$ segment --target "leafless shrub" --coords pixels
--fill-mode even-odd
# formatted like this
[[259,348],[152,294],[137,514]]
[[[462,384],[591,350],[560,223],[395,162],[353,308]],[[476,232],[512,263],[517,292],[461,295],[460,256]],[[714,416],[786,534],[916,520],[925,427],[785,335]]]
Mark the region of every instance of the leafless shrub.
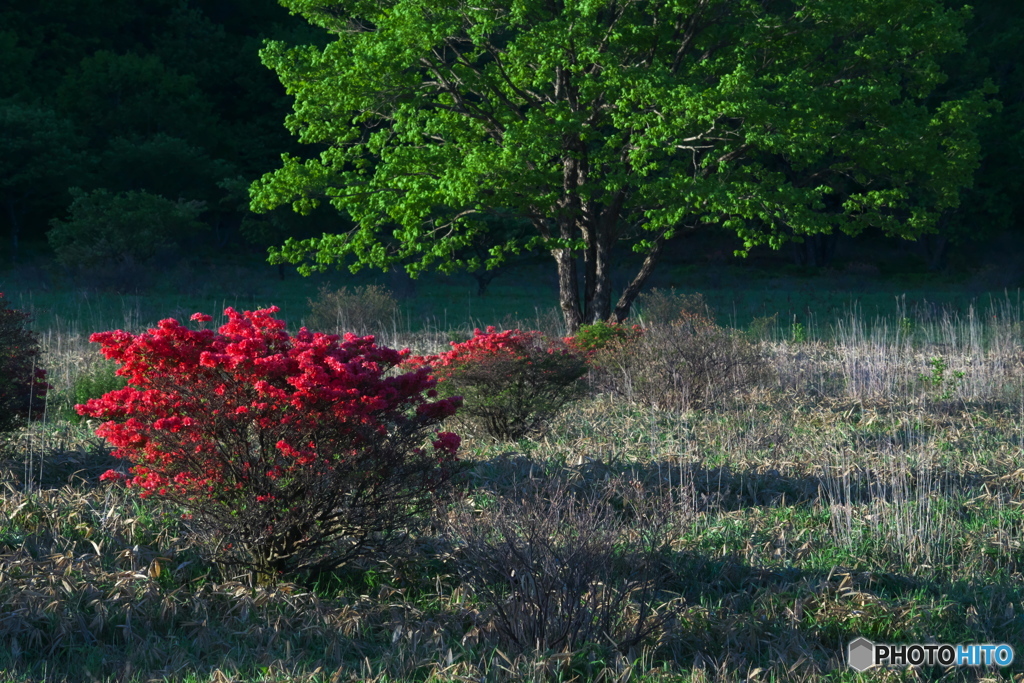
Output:
[[308,327],[316,331],[327,331],[340,334],[349,332],[362,336],[370,334],[379,334],[394,327],[399,313],[398,303],[388,289],[377,285],[353,287],[350,292],[346,286],[334,292],[323,286],[316,300],[308,299],[311,312]]
[[654,608],[653,602],[658,585],[665,573],[662,554],[669,541],[669,511],[643,498],[641,491],[619,481],[591,495],[572,490],[564,481],[556,480],[540,486],[534,492],[502,497],[484,512],[464,509],[453,517],[448,531],[460,548],[458,564],[461,576],[494,612],[495,628],[506,646],[521,652],[526,650],[572,652],[586,644],[612,644],[623,654],[662,627],[671,612]]
[[682,309],[672,323],[651,325],[641,337],[634,342],[602,351],[596,355],[594,365],[602,369],[591,376],[598,390],[663,409],[682,410],[697,406],[709,406],[768,382],[772,373],[759,348],[740,333],[719,327],[706,314]]
[[667,291],[655,288],[648,292],[640,294],[636,301],[636,306],[640,311],[645,326],[652,327],[667,325],[685,316],[696,316],[709,321],[713,320],[714,314],[701,293],[685,294],[677,294],[674,287]]

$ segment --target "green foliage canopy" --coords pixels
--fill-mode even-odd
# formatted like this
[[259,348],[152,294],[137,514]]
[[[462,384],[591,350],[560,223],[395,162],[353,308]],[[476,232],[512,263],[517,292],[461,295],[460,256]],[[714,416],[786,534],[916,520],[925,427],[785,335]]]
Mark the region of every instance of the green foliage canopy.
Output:
[[75,120],[94,138],[108,136],[113,130],[125,134],[153,135],[163,133],[195,141],[210,137],[216,125],[216,118],[194,77],[177,73],[166,67],[157,55],[140,56],[133,54],[117,55],[108,51],[98,51],[91,56],[84,58],[74,70],[66,76],[55,94],[60,108]]
[[[324,49],[270,42],[261,54],[297,101],[286,123],[302,142],[327,145],[316,159],[283,156],[283,167],[253,184],[253,210],[264,211],[289,202],[302,213],[324,200],[351,215],[357,226],[347,234],[289,241],[271,257],[319,270],[351,254],[359,265],[380,266],[405,260],[412,275],[434,265],[446,271],[476,264],[453,256],[483,229],[480,218],[496,207],[512,210],[533,223],[537,235],[492,246],[489,266],[522,249],[547,247],[558,262],[562,309],[570,329],[598,319],[622,320],[658,260],[663,243],[685,230],[718,224],[736,232],[747,249],[840,229],[854,235],[871,225],[908,238],[933,230],[939,213],[956,205],[978,162],[976,123],[990,111],[984,87],[938,103],[928,99],[944,78],[936,59],[962,48],[965,11],[946,10],[938,0],[824,0],[792,3],[767,0],[675,0],[627,4],[592,0],[489,2],[283,0],[287,7],[336,35]],[[614,246],[624,240],[645,260],[612,311],[610,279]],[[582,301],[576,282],[576,263],[582,254],[585,269]]]

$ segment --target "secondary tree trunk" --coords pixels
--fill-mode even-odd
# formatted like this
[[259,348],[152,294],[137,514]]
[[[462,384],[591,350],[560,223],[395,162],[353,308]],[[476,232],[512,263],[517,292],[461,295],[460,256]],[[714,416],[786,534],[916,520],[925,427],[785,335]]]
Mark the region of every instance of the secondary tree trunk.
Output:
[[579,293],[575,255],[568,249],[557,249],[552,251],[557,263],[559,284],[559,302],[569,334],[574,334],[584,322],[580,308]]
[[9,219],[11,240],[11,247],[12,261],[17,263],[19,247],[19,239],[20,225],[18,213],[14,200],[5,202]]
[[628,316],[632,305],[644,284],[652,273],[660,258],[667,231],[662,231],[655,240],[652,248],[645,258],[640,270],[624,291],[616,305],[615,310],[610,322],[622,323]]
[[797,265],[817,268],[829,265],[834,255],[838,242],[838,236],[834,234],[813,234],[804,236],[802,243],[793,242],[793,251],[795,259]]

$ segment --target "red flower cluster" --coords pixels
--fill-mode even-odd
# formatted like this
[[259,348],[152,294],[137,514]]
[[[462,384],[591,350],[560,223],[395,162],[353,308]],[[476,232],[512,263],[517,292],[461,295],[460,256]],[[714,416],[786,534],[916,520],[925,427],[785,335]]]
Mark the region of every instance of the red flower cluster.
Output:
[[[127,484],[141,488],[143,496],[157,494],[182,503],[199,517],[216,518],[224,525],[242,524],[245,510],[258,510],[260,529],[297,526],[300,530],[283,544],[269,541],[277,558],[316,538],[344,532],[343,509],[355,494],[387,496],[434,490],[448,481],[460,442],[457,434],[435,432],[431,456],[421,447],[432,426],[455,413],[462,400],[458,398],[428,402],[422,396],[436,385],[427,367],[391,377],[384,374],[404,361],[410,353],[375,346],[374,338],[313,333],[303,328],[292,338],[285,330],[285,323],[270,316],[279,310],[275,307],[251,312],[224,311],[229,321],[216,332],[208,329],[192,330],[171,319],[138,336],[120,330],[94,334],[90,339],[103,345],[102,354],[122,364],[117,374],[128,378],[129,386],[75,407],[81,415],[108,420],[95,431],[116,447],[114,455],[133,462],[130,478],[111,470],[102,480],[127,479]],[[192,321],[209,322],[210,315],[194,314]],[[265,510],[272,504],[279,507],[276,517]]]
[[450,375],[452,369],[470,364],[489,361],[499,357],[523,362],[528,365],[533,364],[532,352],[543,346],[548,354],[571,355],[571,350],[564,348],[559,349],[545,343],[542,333],[535,331],[509,330],[498,333],[495,326],[489,326],[485,332],[478,328],[474,330],[474,337],[465,342],[451,342],[452,351],[428,356],[413,356],[406,361],[406,366],[417,368],[430,365],[441,381]]

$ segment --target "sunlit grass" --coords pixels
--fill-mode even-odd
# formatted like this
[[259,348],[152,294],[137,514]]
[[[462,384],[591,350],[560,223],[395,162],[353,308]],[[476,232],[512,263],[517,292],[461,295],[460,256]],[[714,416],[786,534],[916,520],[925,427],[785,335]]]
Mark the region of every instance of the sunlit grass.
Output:
[[[598,395],[568,407],[544,434],[505,445],[467,439],[464,451],[467,500],[484,515],[504,496],[524,495],[544,482],[561,482],[579,491],[600,490],[611,481],[629,481],[673,515],[669,572],[650,607],[673,615],[658,632],[630,652],[620,653],[600,642],[574,652],[514,652],[496,636],[492,608],[459,579],[452,548],[441,535],[424,529],[389,556],[305,583],[255,589],[198,557],[177,511],[137,500],[96,480],[114,462],[88,425],[63,420],[57,407],[82,377],[98,371],[101,360],[86,336],[95,329],[134,328],[177,313],[151,300],[153,320],[130,299],[104,309],[83,294],[45,300],[33,291],[24,301],[34,306],[54,392],[44,421],[7,438],[0,526],[0,681],[405,681],[632,680],[637,681],[816,680],[995,680],[1000,672],[966,669],[948,672],[896,670],[857,675],[845,667],[845,643],[860,635],[882,642],[1022,642],[1024,635],[1024,355],[1020,305],[1010,298],[960,314],[904,309],[891,318],[871,318],[850,310],[825,337],[796,343],[785,326],[767,335],[761,349],[777,372],[777,383],[711,410],[670,413]],[[381,341],[421,352],[436,352],[470,323],[438,319],[414,329],[396,323]],[[534,313],[518,319],[523,327],[558,326],[558,318]],[[62,318],[41,309],[72,305],[78,306]],[[935,356],[944,359],[941,382],[934,379]],[[205,299],[181,304],[202,311]]]

